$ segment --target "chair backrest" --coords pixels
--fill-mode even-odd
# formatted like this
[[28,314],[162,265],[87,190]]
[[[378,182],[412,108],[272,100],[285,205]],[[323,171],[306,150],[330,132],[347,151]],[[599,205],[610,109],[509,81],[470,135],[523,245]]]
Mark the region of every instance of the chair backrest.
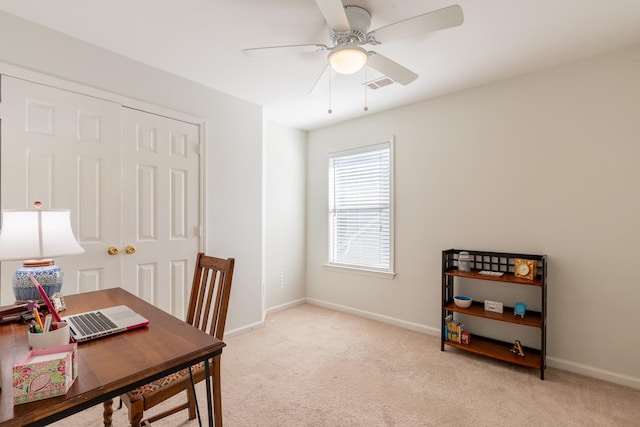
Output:
[[221,340],[223,339],[234,267],[234,258],[223,259],[205,255],[204,253],[198,253],[197,256],[186,322],[199,329]]

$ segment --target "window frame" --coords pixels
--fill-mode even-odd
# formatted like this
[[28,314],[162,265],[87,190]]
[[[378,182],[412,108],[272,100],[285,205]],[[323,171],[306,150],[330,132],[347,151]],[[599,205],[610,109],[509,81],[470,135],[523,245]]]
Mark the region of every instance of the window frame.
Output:
[[[328,153],[327,162],[327,253],[327,261],[324,265],[325,269],[335,271],[349,272],[371,276],[392,279],[395,275],[395,224],[394,171],[394,138],[393,138],[376,143],[363,145],[351,148]],[[360,265],[348,264],[332,263],[331,254],[331,244],[333,231],[331,225],[331,203],[330,196],[331,192],[329,186],[331,182],[331,170],[330,166],[332,158],[347,156],[379,150],[383,148],[389,148],[389,269],[380,268],[380,269]]]

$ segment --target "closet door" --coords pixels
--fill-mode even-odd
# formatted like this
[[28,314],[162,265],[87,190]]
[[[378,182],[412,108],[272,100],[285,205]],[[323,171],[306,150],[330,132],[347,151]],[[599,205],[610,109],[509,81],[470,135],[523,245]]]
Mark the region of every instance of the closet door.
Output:
[[[121,178],[120,105],[100,99],[58,89],[3,75],[0,79],[2,111],[0,142],[1,152],[0,206],[4,209],[32,208],[35,201],[41,201],[46,209],[71,209],[72,229],[86,252],[82,254],[60,257],[55,260],[64,270],[63,294],[71,294],[121,285],[120,258],[107,256],[107,247],[120,244]],[[11,276],[21,262],[2,262],[2,284],[11,283]],[[0,304],[11,304],[14,299],[10,286],[2,286]]]
[[197,125],[128,108],[122,108],[123,213],[122,218],[124,288],[180,318],[185,318],[185,310],[191,286],[195,258],[200,246],[200,158],[199,129]]
[[[56,262],[64,271],[63,295],[114,287],[122,287],[180,318],[184,318],[193,272],[193,264],[200,245],[200,158],[199,127],[193,124],[123,107],[120,104],[11,77],[0,76],[0,90],[3,113],[0,138],[0,208],[5,209],[30,208],[37,199],[47,208],[70,209],[73,230],[86,253],[56,258]],[[11,276],[21,262],[1,262],[2,283],[11,283]],[[11,286],[1,286],[0,305],[14,303]],[[118,249],[118,254],[109,254],[110,246]]]

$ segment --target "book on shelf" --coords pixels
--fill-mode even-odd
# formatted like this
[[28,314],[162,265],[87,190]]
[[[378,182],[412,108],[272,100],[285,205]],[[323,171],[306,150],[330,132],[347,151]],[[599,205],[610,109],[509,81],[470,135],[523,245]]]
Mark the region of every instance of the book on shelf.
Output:
[[452,319],[447,319],[446,326],[447,339],[454,342],[461,343],[461,339],[462,333],[464,329],[464,324],[458,321],[456,321]]
[[443,331],[443,338],[446,340],[450,339],[449,338],[449,323],[452,319],[453,315],[449,315],[445,317],[445,319]]

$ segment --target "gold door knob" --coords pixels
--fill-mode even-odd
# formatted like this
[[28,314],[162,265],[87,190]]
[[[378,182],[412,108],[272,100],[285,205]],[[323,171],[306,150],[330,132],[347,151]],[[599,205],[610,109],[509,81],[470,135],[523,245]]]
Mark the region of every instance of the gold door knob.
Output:
[[117,255],[119,253],[119,249],[115,246],[110,246],[108,249],[108,254],[114,256],[112,255]]
[[125,250],[126,254],[134,254],[136,252],[136,248],[132,245],[129,245],[125,247]]

